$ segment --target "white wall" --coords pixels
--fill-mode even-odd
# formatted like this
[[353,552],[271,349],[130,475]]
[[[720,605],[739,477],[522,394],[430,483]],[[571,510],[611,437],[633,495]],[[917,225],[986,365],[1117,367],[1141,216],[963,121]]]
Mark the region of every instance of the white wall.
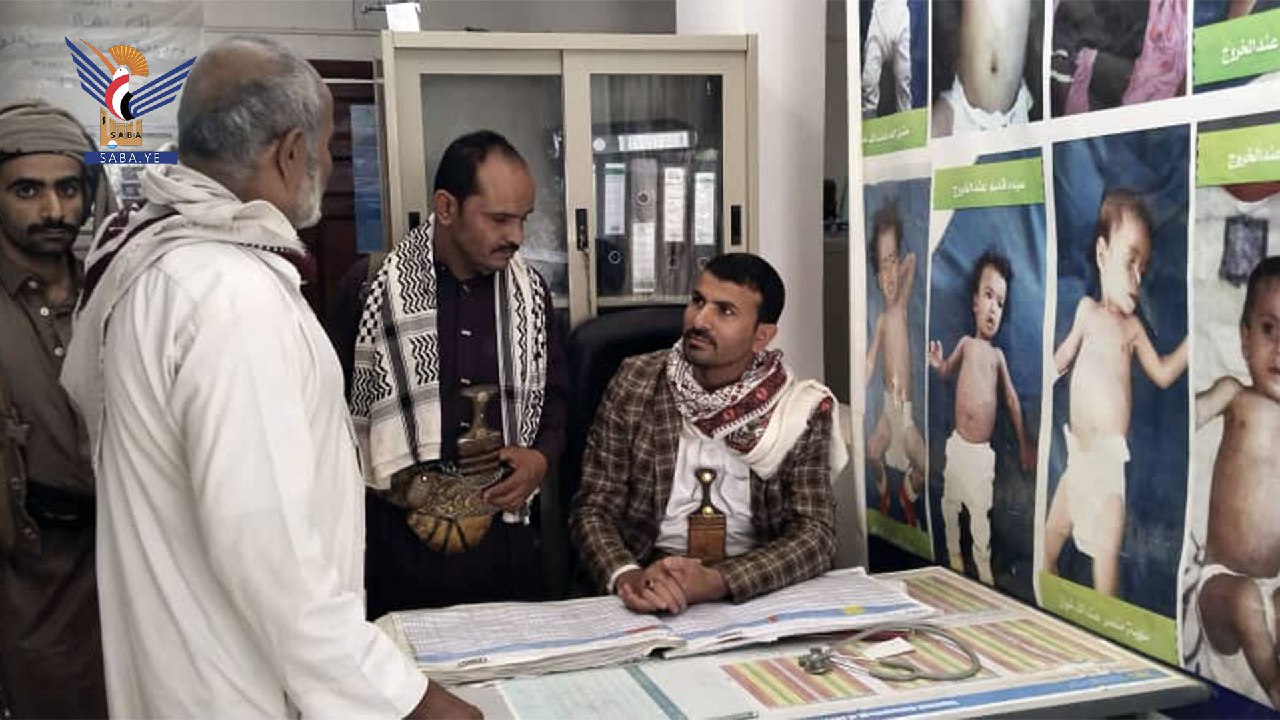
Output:
[[671,33],[675,31],[675,0],[428,0],[423,3],[424,29],[463,29],[467,26],[486,28],[493,31],[648,33]]
[[[385,13],[365,10],[385,4],[385,0],[205,0],[206,44],[240,31],[268,35],[290,45],[310,59],[377,60],[379,49],[377,30],[385,27]],[[421,3],[423,30],[461,30],[471,27],[494,31],[539,32],[665,33],[675,31],[675,0],[425,0]]]
[[[680,33],[754,33],[758,39],[758,110],[759,236],[761,253],[776,266],[786,282],[788,298],[777,342],[801,377],[824,377],[824,242],[822,222],[822,183],[825,167],[837,166],[825,151],[828,74],[833,64],[843,71],[845,54],[827,60],[827,0],[677,0],[676,23]],[[865,565],[867,559],[862,507],[852,465],[832,481],[837,508],[837,566]],[[840,419],[846,442],[851,442],[850,429],[857,426],[848,407],[842,407]],[[831,129],[838,134],[843,123]],[[831,271],[844,274],[843,267]]]
[[[848,162],[848,130],[847,117],[848,107],[847,72],[846,13],[849,8],[846,0],[828,0],[827,9],[825,75],[824,176],[828,178],[839,178],[847,174]],[[857,5],[853,4],[852,11],[857,13]]]
[[[421,4],[423,29],[442,30],[462,30],[469,26],[495,31],[671,33],[675,28],[675,0],[423,0]],[[385,28],[385,13],[378,11],[386,0],[204,0],[206,21],[209,26],[339,31]]]
[[204,14],[207,27],[230,27],[268,29],[315,30],[355,30],[352,20],[353,6],[352,0],[221,0],[204,0]]
[[[205,0],[205,43],[206,47],[229,35],[244,33],[264,35],[282,42],[309,59],[331,59],[372,61],[378,58],[380,47],[376,31],[357,31],[353,17],[353,0]],[[354,0],[357,6],[361,0]]]
[[[837,181],[837,190],[847,187],[848,155],[848,110],[846,20],[846,0],[828,0],[827,22],[824,145],[824,177]],[[849,231],[829,231],[824,238],[824,363],[827,383],[843,401],[850,397],[848,378],[850,371],[849,335],[851,331],[849,319],[848,266]]]
[[826,0],[677,0],[676,22],[679,33],[756,33],[758,40],[757,142],[759,189],[759,225],[757,233],[761,253],[778,269],[786,283],[788,297],[777,343],[801,377],[824,378],[822,315],[823,232],[822,227],[822,186],[824,159]]

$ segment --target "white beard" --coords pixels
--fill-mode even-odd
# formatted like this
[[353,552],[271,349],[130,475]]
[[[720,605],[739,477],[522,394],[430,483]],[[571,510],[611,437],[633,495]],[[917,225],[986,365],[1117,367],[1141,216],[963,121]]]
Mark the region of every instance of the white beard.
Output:
[[306,183],[301,188],[295,206],[298,210],[296,216],[301,216],[301,220],[291,218],[295,228],[300,230],[315,226],[322,218],[321,206],[325,187],[319,182],[318,164],[308,168]]

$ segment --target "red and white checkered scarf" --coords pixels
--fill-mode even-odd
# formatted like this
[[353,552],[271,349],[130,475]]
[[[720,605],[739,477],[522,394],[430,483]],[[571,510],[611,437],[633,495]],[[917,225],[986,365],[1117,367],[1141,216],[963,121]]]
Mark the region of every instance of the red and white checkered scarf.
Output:
[[682,340],[677,342],[667,357],[666,373],[679,412],[684,420],[705,436],[723,441],[729,450],[740,455],[756,474],[767,479],[775,475],[786,457],[805,432],[811,417],[817,412],[831,412],[833,416],[828,455],[830,468],[833,474],[840,471],[848,460],[847,450],[834,411],[836,400],[828,388],[813,380],[795,380],[794,374],[784,361],[781,350],[771,350],[758,353],[740,379],[734,383],[709,392],[693,377],[693,369],[684,356]]
[[739,381],[712,391],[706,391],[693,375],[693,369],[684,356],[683,341],[678,341],[668,356],[667,373],[680,415],[706,436],[722,440],[732,449],[741,454],[747,454],[755,447],[767,428],[781,392],[791,381],[791,373],[783,362],[780,349],[759,352]]

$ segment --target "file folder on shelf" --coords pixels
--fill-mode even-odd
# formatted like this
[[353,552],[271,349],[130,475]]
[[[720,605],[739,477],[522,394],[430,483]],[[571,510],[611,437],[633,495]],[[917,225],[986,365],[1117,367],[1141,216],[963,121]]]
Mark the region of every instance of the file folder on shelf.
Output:
[[596,208],[595,244],[596,292],[599,297],[617,297],[622,303],[677,302],[686,298],[701,267],[720,250],[721,220],[719,150],[694,150],[697,134],[689,125],[670,120],[613,122],[593,127],[593,162]]
[[658,292],[668,296],[683,296],[690,292],[690,275],[692,264],[690,260],[688,228],[688,166],[682,163],[665,165],[662,169],[662,241],[659,245],[658,267],[659,271]]
[[658,228],[658,174],[659,164],[657,158],[633,158],[628,161],[630,188],[630,234],[629,281],[631,294],[651,294],[657,292]]
[[719,155],[716,150],[704,150],[694,154],[692,186],[692,207],[691,218],[692,232],[690,277],[696,277],[709,260],[719,252],[721,206],[720,202]]
[[626,163],[622,161],[595,162],[596,196],[597,200],[596,259],[597,293],[604,296],[618,295],[629,292],[629,243],[627,237],[628,180]]

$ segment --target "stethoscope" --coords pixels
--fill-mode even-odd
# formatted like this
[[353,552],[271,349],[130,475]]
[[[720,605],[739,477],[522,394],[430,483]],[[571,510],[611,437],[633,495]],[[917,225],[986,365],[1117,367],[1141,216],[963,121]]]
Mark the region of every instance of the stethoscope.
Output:
[[904,682],[916,680],[955,681],[967,679],[978,674],[982,668],[978,655],[953,633],[936,625],[907,623],[890,623],[869,627],[854,634],[841,644],[855,642],[884,633],[901,633],[909,637],[915,634],[925,634],[934,636],[962,652],[968,660],[968,666],[955,671],[943,673],[931,671],[908,661],[890,658],[877,660],[854,657],[829,646],[811,647],[808,654],[798,657],[799,664],[807,673],[819,675],[829,673],[836,666],[855,672],[865,673],[880,680],[895,682]]

